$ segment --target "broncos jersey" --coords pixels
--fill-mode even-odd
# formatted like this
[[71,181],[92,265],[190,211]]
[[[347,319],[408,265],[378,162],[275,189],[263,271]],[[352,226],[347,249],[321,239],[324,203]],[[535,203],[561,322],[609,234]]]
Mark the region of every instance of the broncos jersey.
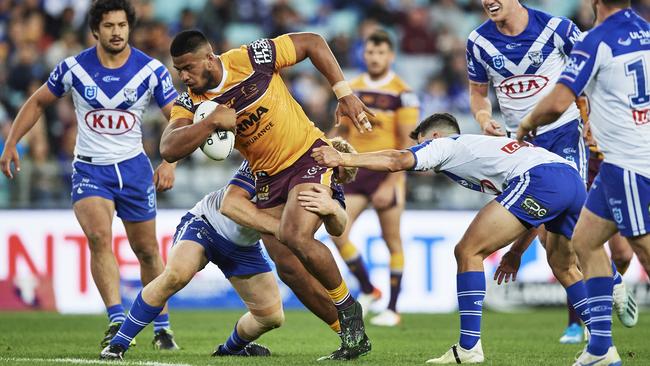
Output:
[[420,171],[433,170],[438,173],[442,173],[463,186],[470,189],[496,195],[502,193],[509,181],[523,174],[534,167],[544,164],[557,163],[563,163],[576,168],[574,163],[544,149],[526,143],[522,144],[507,137],[498,137],[482,135],[464,134],[430,140],[407,149],[414,154],[416,162],[412,170]]
[[385,77],[379,80],[373,80],[365,73],[350,81],[350,86],[358,97],[375,113],[375,117],[368,116],[373,128],[372,132],[360,133],[348,119],[344,119],[349,131],[347,139],[358,152],[366,152],[401,148],[398,133],[399,125],[405,125],[415,129],[419,118],[419,104],[417,96],[402,79],[397,76],[394,72],[390,71]]
[[584,35],[576,44],[571,54],[571,59],[558,82],[567,86],[578,96],[584,91],[589,99],[591,128],[605,161],[645,176],[650,177],[650,101],[650,24],[631,9],[624,9],[610,16],[602,23]]
[[290,166],[304,154],[319,138],[323,138],[324,134],[310,121],[301,107],[290,94],[279,73],[279,69],[296,64],[296,53],[293,42],[288,34],[272,39],[260,39],[248,45],[221,54],[219,58],[223,66],[222,80],[218,86],[202,95],[196,95],[189,90],[180,96],[172,109],[171,120],[183,118],[192,120],[197,107],[203,100],[211,100],[235,109],[237,114],[237,126],[235,146],[250,163],[250,167],[255,173],[263,171],[269,175],[275,175]]
[[176,99],[178,95],[174,87],[168,70],[161,62],[132,47],[129,57],[123,66],[113,69],[105,68],[98,59],[96,47],[92,47],[75,56],[67,58],[58,64],[51,73],[47,82],[48,89],[59,98],[71,91],[75,110],[78,128],[75,150],[75,154],[92,158],[92,163],[98,165],[112,164],[132,158],[144,151],[142,144],[142,116],[149,104],[150,98],[154,97],[159,107],[163,107]]
[[[549,93],[568,62],[568,57],[575,42],[581,33],[574,23],[565,18],[552,16],[534,9],[526,8],[529,16],[528,25],[522,33],[516,36],[504,35],[498,30],[495,21],[488,20],[471,33],[468,40],[466,54],[469,79],[474,82],[492,84],[505,120],[506,128],[509,132],[516,132],[520,122],[539,102],[543,97]],[[557,121],[549,125],[538,128],[538,134],[557,128],[579,118],[579,112],[573,104]]]

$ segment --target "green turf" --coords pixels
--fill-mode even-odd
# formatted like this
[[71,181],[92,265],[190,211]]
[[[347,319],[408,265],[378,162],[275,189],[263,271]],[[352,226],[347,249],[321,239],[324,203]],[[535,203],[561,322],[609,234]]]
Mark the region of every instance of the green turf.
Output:
[[[232,364],[241,365],[291,365],[316,364],[315,359],[337,348],[339,339],[323,324],[307,312],[287,311],[285,326],[262,337],[260,341],[272,350],[274,356],[264,359],[214,358],[208,357],[215,345],[225,340],[241,311],[197,311],[191,312],[173,311],[171,318],[177,341],[183,350],[176,352],[158,352],[151,349],[152,330],[147,328],[137,338],[138,345],[126,354],[126,360],[133,361],[163,362],[167,364],[178,363],[193,365]],[[106,325],[105,316],[67,316],[49,313],[0,313],[0,365],[61,365],[62,363],[39,361],[33,359],[70,358],[96,360],[99,353],[98,344]],[[488,365],[570,365],[575,353],[581,349],[583,345],[561,345],[557,342],[566,318],[565,310],[555,309],[508,314],[488,312],[483,321],[483,345]],[[390,329],[368,326],[368,332],[373,344],[373,351],[353,364],[374,365],[423,365],[426,359],[442,354],[458,338],[458,318],[456,314],[434,315],[406,314],[400,327]],[[642,313],[638,326],[632,329],[623,328],[618,321],[614,320],[614,335],[619,352],[625,365],[650,365],[650,312]]]

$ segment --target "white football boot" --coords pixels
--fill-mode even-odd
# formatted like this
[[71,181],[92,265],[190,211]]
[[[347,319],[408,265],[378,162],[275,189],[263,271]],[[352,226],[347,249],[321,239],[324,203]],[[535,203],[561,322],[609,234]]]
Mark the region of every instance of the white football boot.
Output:
[[621,283],[613,286],[613,307],[621,323],[626,327],[633,327],[637,324],[639,315],[638,311],[638,307],[634,298],[630,291],[627,291],[624,283]]
[[481,344],[481,340],[480,339],[473,348],[469,350],[464,349],[458,344],[453,345],[445,354],[438,358],[429,359],[425,362],[428,364],[455,364],[478,363],[484,362],[484,356]]
[[605,355],[597,356],[590,353],[585,349],[584,351],[572,366],[621,366],[622,362],[620,357],[615,347],[611,346],[608,351]]
[[374,303],[381,299],[382,295],[381,291],[376,288],[369,294],[361,293],[358,295],[356,300],[361,304],[362,309],[364,318],[369,314],[370,308]]
[[401,322],[401,316],[397,313],[389,309],[386,309],[370,320],[370,324],[378,326],[391,327],[398,326]]

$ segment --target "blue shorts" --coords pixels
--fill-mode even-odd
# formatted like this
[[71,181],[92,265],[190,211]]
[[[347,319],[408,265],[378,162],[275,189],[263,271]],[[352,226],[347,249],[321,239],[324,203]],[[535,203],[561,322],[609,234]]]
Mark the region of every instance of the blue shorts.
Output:
[[522,175],[509,181],[506,189],[495,199],[521,221],[525,225],[529,227],[537,227],[544,224],[547,231],[563,235],[570,239],[581,210],[586,198],[586,188],[577,170],[564,163],[550,163],[534,167]]
[[243,276],[269,272],[272,270],[270,264],[262,252],[262,248],[259,242],[252,246],[239,246],[228,240],[216,232],[212,226],[202,217],[195,216],[191,213],[187,213],[182,218],[180,223],[177,227],[173,240],[174,245],[181,240],[187,240],[195,242],[204,247],[206,258],[211,262],[217,265],[227,278],[234,276]]
[[73,163],[72,182],[72,202],[74,203],[86,197],[99,196],[114,202],[118,217],[126,221],[139,222],[146,221],[156,218],[156,191],[153,182],[153,169],[147,156],[142,153],[135,157],[115,164],[107,165],[95,165],[78,160]]
[[584,140],[582,132],[582,122],[579,120],[574,120],[556,129],[544,133],[536,137],[532,142],[535,145],[543,148],[575,163],[580,175],[585,183],[587,182],[588,168],[589,150]]
[[609,163],[603,162],[590,190],[585,207],[595,214],[607,220],[615,222],[621,235],[625,237],[632,237],[647,234],[647,229],[650,225],[650,178],[643,176]]

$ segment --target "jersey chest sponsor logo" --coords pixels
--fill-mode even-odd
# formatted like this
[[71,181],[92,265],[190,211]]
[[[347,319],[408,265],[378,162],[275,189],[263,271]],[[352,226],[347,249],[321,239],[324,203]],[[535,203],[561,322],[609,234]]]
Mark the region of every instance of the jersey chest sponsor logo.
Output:
[[261,118],[265,114],[270,110],[262,106],[258,106],[254,112],[246,113],[242,114],[242,118],[238,121],[237,126],[237,134],[243,137],[248,137],[256,133],[259,128]]
[[136,118],[134,114],[128,111],[113,109],[99,109],[88,112],[85,116],[85,124],[95,133],[107,135],[120,135],[132,130],[136,122]]
[[535,95],[538,93],[548,85],[549,81],[547,77],[540,75],[524,74],[526,75],[516,75],[503,80],[498,87],[500,91],[510,98],[513,99],[524,99]]

